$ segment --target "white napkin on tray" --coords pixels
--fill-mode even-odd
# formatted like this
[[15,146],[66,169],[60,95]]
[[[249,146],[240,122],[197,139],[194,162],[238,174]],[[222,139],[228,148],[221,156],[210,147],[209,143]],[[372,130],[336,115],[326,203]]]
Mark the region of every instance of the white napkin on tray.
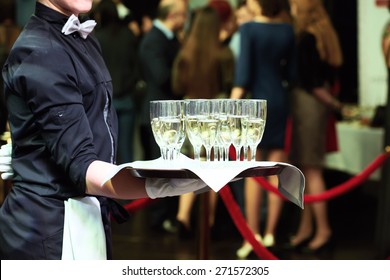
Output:
[[213,190],[217,192],[227,184],[236,178],[243,171],[256,167],[273,167],[277,166],[282,169],[278,175],[279,181],[278,191],[288,199],[303,209],[303,199],[305,180],[303,173],[295,166],[285,163],[280,162],[260,161],[213,161],[209,162],[203,161],[196,161],[181,154],[178,160],[171,161],[163,160],[162,158],[146,161],[137,161],[120,165],[115,168],[111,171],[109,176],[104,182],[110,179],[123,168],[127,168],[147,170],[172,171],[184,171],[188,170],[194,173],[202,180]]

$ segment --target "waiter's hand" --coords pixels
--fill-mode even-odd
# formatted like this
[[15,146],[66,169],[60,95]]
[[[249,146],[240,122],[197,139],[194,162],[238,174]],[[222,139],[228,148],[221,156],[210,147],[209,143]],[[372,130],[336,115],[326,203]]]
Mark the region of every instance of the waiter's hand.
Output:
[[12,144],[8,143],[9,144],[2,145],[0,149],[0,166],[1,178],[4,180],[11,180],[13,176],[12,161]]

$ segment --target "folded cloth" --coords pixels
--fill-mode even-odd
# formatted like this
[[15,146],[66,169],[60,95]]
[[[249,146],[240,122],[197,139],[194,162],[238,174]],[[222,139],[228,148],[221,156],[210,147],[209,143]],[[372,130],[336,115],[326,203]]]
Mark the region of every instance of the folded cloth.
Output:
[[64,202],[65,204],[64,231],[63,239],[62,256],[62,260],[103,260],[107,259],[105,234],[101,216],[100,205],[96,197],[83,197],[81,198],[71,198]]
[[[296,167],[287,163],[264,161],[230,161],[224,162],[214,161],[208,162],[196,161],[181,154],[178,160],[172,161],[167,161],[160,158],[148,161],[136,161],[131,163],[127,163],[117,166],[108,172],[108,177],[102,183],[110,179],[123,168],[149,170],[151,174],[157,169],[161,175],[161,171],[166,171],[172,173],[172,171],[184,172],[191,171],[195,176],[193,180],[199,179],[204,182],[194,181],[187,181],[191,183],[186,185],[185,180],[192,180],[190,179],[174,179],[177,181],[171,181],[167,178],[150,180],[146,182],[152,183],[157,189],[160,185],[163,189],[167,189],[167,184],[171,183],[170,188],[178,188],[178,190],[170,190],[174,196],[179,194],[177,192],[187,191],[200,192],[204,191],[206,185],[216,192],[217,192],[227,184],[236,179],[243,171],[254,168],[259,167],[267,169],[276,167],[279,171],[277,175],[279,179],[279,184],[278,189],[286,198],[303,209],[303,199],[305,180],[303,173]],[[203,189],[201,183],[205,184]]]
[[297,168],[287,164],[283,164],[282,167],[283,167],[278,177],[279,181],[278,188],[279,192],[292,202],[298,206],[303,209],[304,207],[304,193],[305,179],[303,173]]
[[207,185],[200,179],[184,179],[174,178],[170,179],[166,178],[146,178],[145,188],[147,193],[149,197],[153,199],[171,196],[176,196],[204,189]]

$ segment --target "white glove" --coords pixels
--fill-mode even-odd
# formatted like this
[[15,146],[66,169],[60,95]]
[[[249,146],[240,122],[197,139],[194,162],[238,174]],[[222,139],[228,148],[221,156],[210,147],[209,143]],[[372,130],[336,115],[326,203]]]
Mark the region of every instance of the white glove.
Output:
[[184,179],[152,178],[147,178],[145,184],[145,188],[148,195],[152,199],[165,197],[172,196],[176,196],[191,192],[195,192],[199,190],[204,189],[207,185],[200,179]]
[[9,143],[8,144],[2,145],[0,149],[0,168],[1,178],[4,180],[8,180],[12,179],[13,175],[12,162],[12,145],[13,144]]

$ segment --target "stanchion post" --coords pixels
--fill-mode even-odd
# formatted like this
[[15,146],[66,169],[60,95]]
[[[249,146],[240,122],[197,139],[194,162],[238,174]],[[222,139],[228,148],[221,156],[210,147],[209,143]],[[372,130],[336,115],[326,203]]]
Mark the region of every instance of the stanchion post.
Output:
[[208,256],[209,248],[209,243],[210,229],[209,225],[210,195],[209,191],[199,194],[200,201],[199,205],[199,209],[198,224],[199,222],[197,241],[197,254],[198,260],[206,260],[210,257]]

